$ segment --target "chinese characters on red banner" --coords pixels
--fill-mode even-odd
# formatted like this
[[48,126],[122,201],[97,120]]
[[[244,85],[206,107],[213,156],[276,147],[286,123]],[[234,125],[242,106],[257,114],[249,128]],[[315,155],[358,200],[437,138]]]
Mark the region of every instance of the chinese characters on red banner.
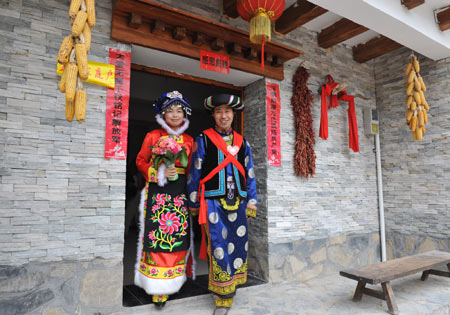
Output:
[[105,149],[105,158],[110,159],[126,159],[127,151],[128,114],[129,102],[130,73],[131,57],[131,52],[123,51],[110,48],[109,53],[109,63],[115,66],[115,89],[108,88],[107,95],[106,118]]
[[229,56],[223,55],[216,53],[203,50],[200,50],[200,68],[206,70],[212,71],[229,74]]
[[267,115],[267,133],[268,155],[269,166],[281,166],[280,129],[280,95],[279,88],[278,84],[268,82],[266,85],[266,93]]

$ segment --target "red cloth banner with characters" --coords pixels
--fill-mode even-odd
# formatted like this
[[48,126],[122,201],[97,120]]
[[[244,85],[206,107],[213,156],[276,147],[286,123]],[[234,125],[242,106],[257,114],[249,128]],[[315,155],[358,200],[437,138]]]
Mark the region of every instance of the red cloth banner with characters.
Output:
[[266,86],[267,126],[267,140],[268,156],[269,166],[281,166],[281,159],[280,136],[280,97],[279,84],[267,82]]
[[131,52],[109,48],[109,63],[115,66],[115,89],[108,88],[107,93],[106,116],[105,151],[105,158],[110,159],[126,159],[127,151],[128,118],[129,110],[129,98],[130,80]]
[[223,55],[216,53],[208,51],[202,50],[200,50],[200,69],[202,69],[212,71],[229,74],[230,69],[229,56]]

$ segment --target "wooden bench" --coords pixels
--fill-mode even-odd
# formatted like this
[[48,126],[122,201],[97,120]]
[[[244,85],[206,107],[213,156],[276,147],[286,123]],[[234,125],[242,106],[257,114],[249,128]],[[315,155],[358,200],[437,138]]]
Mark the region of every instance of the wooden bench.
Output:
[[[450,278],[450,253],[439,251],[430,251],[425,253],[395,259],[358,268],[341,271],[339,275],[358,281],[358,283],[353,297],[353,301],[360,301],[363,294],[369,295],[379,299],[386,300],[390,314],[399,314],[398,308],[395,301],[394,295],[390,281],[396,279],[423,271],[421,279],[423,281],[427,280],[428,276],[431,274]],[[381,283],[382,291],[366,288],[366,284],[375,285]],[[432,269],[443,264],[447,264],[448,272]]]

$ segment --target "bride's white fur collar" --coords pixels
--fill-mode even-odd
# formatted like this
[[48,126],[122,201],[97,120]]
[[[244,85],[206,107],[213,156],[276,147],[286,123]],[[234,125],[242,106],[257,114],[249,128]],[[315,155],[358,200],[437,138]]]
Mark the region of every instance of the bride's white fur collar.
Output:
[[186,118],[183,119],[184,121],[183,125],[175,131],[169,126],[161,116],[162,115],[157,114],[156,116],[156,120],[159,124],[168,134],[178,136],[188,129],[189,125],[189,120]]

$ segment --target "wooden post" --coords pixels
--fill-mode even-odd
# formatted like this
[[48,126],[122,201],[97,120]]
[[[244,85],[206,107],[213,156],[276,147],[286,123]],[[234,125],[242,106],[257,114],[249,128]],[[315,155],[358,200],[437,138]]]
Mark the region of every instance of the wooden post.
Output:
[[363,291],[366,285],[366,282],[359,280],[353,297],[353,301],[356,302],[361,300],[362,299]]
[[423,272],[421,277],[421,281],[425,281],[428,279],[429,275],[429,272],[430,274],[429,270],[427,270]]
[[393,315],[395,315],[399,314],[397,305],[395,301],[394,294],[390,283],[389,281],[381,284],[382,286],[383,292],[385,296],[386,301],[388,306],[389,311],[388,312]]

